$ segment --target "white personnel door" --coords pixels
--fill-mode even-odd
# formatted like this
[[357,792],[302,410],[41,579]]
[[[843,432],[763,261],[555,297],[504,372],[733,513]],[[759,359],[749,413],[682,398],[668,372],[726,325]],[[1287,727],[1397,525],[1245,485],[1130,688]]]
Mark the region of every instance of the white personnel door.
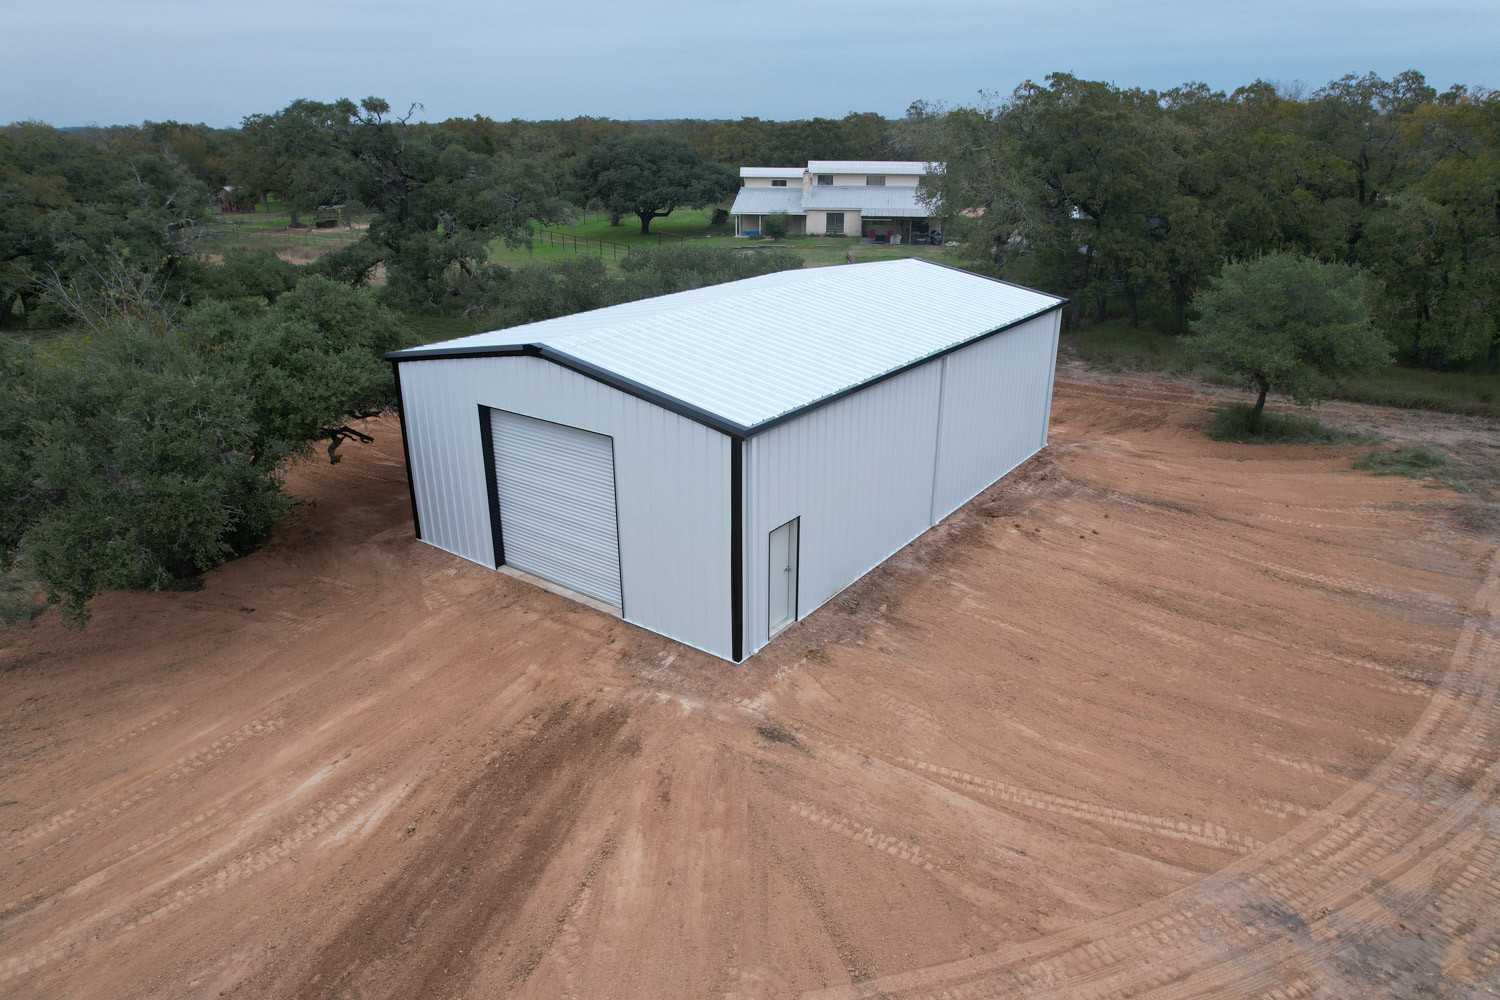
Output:
[[799,519],[794,519],[770,532],[768,573],[769,579],[769,635],[773,636],[797,619],[797,572]]
[[622,609],[612,438],[594,432],[492,409],[491,425],[497,495],[505,564],[543,578]]

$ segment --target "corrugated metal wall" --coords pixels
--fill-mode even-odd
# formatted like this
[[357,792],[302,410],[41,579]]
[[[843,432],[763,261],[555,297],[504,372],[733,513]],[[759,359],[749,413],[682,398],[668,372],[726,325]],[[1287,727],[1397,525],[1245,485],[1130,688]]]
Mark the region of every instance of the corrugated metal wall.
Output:
[[939,453],[933,493],[932,522],[936,523],[1045,446],[1061,310],[1057,310],[946,356]]
[[795,517],[800,517],[798,617],[804,617],[930,526],[931,484],[941,370],[938,364],[929,364],[854,394],[749,439],[745,445],[745,655],[750,654],[768,642],[768,561],[770,531]]
[[745,656],[768,642],[768,563],[770,531],[800,516],[798,618],[804,617],[1046,445],[1060,315],[1056,310],[755,436],[745,443]]
[[611,436],[614,441],[625,619],[725,658],[731,656],[729,565],[729,439],[719,432],[541,359],[514,357],[421,360],[401,363],[404,417],[410,445],[411,471],[424,542],[485,566],[494,566],[478,411],[482,404]]

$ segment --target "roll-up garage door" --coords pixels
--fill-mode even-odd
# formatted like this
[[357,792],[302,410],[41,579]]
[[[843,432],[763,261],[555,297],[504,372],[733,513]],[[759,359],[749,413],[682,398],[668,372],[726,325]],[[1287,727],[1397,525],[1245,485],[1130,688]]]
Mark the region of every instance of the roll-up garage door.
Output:
[[622,608],[612,439],[604,435],[502,411],[490,411],[495,473],[505,564]]

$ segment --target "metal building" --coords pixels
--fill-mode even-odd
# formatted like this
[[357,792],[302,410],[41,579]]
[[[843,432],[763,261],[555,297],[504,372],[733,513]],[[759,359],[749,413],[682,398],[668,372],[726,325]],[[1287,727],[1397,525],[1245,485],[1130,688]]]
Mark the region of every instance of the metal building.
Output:
[[519,573],[613,611],[626,620],[722,657],[740,662],[1046,445],[1062,299],[923,260],[908,259],[782,272],[394,352],[414,521],[419,539],[481,565]]

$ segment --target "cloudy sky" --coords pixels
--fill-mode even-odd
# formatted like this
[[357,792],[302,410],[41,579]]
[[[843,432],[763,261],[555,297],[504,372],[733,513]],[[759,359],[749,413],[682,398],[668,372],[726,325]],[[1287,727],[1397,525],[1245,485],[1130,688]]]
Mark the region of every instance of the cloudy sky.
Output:
[[59,125],[176,119],[227,127],[252,112],[277,110],[293,99],[382,96],[398,106],[420,101],[429,120],[480,113],[498,119],[603,116],[628,119],[841,116],[854,109],[898,116],[914,98],[971,104],[981,91],[1007,93],[1018,83],[1060,70],[1126,85],[1166,88],[1191,79],[1225,89],[1259,78],[1316,85],[1350,72],[1390,75],[1416,67],[1441,89],[1455,82],[1499,86],[1500,2],[1272,0],[1228,3],[1223,0],[856,0],[431,0],[251,0],[0,0],[0,21],[8,42],[0,70],[0,122],[34,118]]

